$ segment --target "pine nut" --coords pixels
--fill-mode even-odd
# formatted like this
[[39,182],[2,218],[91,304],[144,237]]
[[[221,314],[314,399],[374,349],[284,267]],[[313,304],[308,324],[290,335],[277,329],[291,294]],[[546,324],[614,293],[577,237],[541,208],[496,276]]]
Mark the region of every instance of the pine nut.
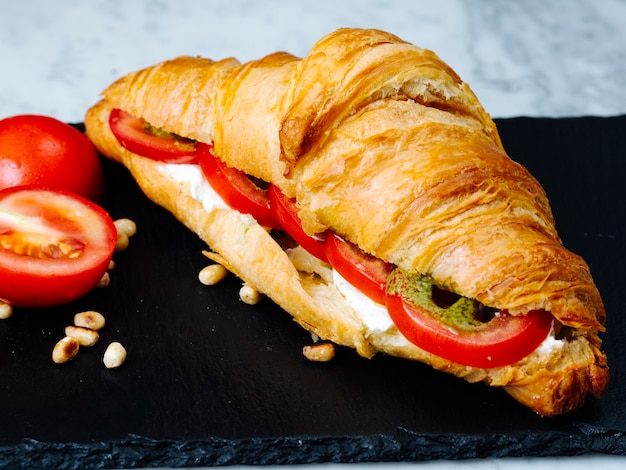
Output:
[[303,354],[305,358],[311,361],[318,362],[327,362],[331,360],[335,357],[335,346],[331,343],[318,343],[313,345],[303,347]]
[[4,302],[0,302],[0,320],[8,319],[12,316],[13,310],[12,306],[9,304]]
[[115,268],[115,262],[112,260],[110,260],[107,268],[107,272],[110,272],[114,270]]
[[96,285],[95,288],[103,288],[107,287],[110,283],[110,274],[106,271]]
[[114,221],[114,224],[117,230],[118,234],[121,233],[125,234],[129,239],[136,234],[136,225],[134,221],[130,219],[126,218],[121,218]]
[[198,277],[201,283],[208,286],[216,284],[224,279],[227,275],[228,271],[225,267],[220,264],[215,263],[205,267],[199,272]]
[[65,329],[66,336],[76,339],[81,346],[90,347],[96,344],[99,338],[99,335],[97,331],[88,328],[75,326],[67,326]]
[[96,331],[102,329],[105,325],[105,319],[103,315],[98,312],[94,311],[86,311],[78,313],[74,316],[74,325],[81,327],[90,329]]
[[52,356],[53,361],[58,364],[62,364],[67,362],[71,360],[75,357],[79,350],[79,342],[75,338],[69,337],[65,337],[58,342],[57,342],[53,349]]
[[112,342],[107,348],[104,354],[103,358],[103,362],[106,367],[110,369],[120,367],[124,362],[126,358],[127,353],[124,347],[118,342]]
[[127,249],[129,245],[129,237],[124,233],[118,233],[117,238],[116,245],[114,251],[116,253],[123,251]]
[[240,299],[245,303],[250,305],[254,305],[258,303],[261,299],[261,295],[258,291],[248,284],[244,284],[241,288],[239,292]]

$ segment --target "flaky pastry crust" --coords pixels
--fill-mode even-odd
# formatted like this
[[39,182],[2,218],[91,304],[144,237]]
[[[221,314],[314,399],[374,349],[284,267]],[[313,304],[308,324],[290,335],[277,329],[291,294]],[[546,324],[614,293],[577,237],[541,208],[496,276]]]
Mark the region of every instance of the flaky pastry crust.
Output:
[[[304,327],[322,337],[354,348],[366,358],[378,352],[421,361],[458,377],[504,387],[515,399],[544,415],[560,414],[581,406],[589,392],[598,396],[606,386],[608,370],[598,333],[603,330],[604,307],[585,260],[562,247],[544,190],[526,169],[506,156],[495,125],[468,86],[434,54],[378,30],[341,29],[321,39],[303,60],[283,52],[244,64],[230,58],[216,62],[204,58],[181,57],[125,76],[104,91],[103,99],[86,113],[86,132],[102,153],[126,165],[146,194],[204,239],[220,261],[234,273],[272,298]],[[163,164],[129,153],[117,141],[108,127],[109,112],[118,107],[169,132],[214,145],[215,153],[230,165],[273,184],[298,201],[304,228],[310,233],[330,229],[375,255],[410,271],[428,274],[440,285],[490,306],[519,314],[535,309],[549,310],[556,319],[556,338],[518,363],[506,367],[479,369],[455,364],[425,352],[406,341],[395,328],[383,333],[370,331],[329,280],[299,270],[278,243],[253,219],[226,208],[207,211],[190,195],[190,189],[162,171]]]

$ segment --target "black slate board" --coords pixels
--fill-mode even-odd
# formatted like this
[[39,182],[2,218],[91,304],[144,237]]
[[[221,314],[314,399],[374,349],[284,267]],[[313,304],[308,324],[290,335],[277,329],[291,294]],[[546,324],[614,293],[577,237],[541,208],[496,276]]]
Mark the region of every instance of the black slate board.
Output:
[[[505,146],[512,158],[526,165],[547,190],[564,244],[587,259],[605,301],[609,319],[604,341],[613,377],[602,399],[590,399],[583,409],[562,417],[543,419],[515,402],[501,390],[464,382],[417,363],[381,356],[368,361],[343,348],[331,364],[308,363],[301,355],[302,346],[310,343],[310,336],[267,299],[253,307],[238,301],[239,281],[233,277],[216,287],[203,287],[195,277],[204,264],[203,244],[169,214],[145,199],[123,167],[105,161],[109,190],[104,205],[113,217],[131,217],[140,229],[127,251],[114,256],[117,264],[109,288],[94,291],[73,304],[44,311],[19,310],[0,327],[0,468],[121,468],[341,462],[412,461],[490,457],[575,455],[587,453],[626,454],[626,345],[620,336],[626,329],[626,320],[620,311],[624,301],[625,220],[626,116],[611,118],[533,119],[505,119],[497,121]],[[96,308],[109,320],[96,347],[82,350],[73,362],[60,366],[51,363],[50,352],[76,311]],[[128,349],[128,360],[120,370],[107,370],[100,361],[107,343],[119,339]]]

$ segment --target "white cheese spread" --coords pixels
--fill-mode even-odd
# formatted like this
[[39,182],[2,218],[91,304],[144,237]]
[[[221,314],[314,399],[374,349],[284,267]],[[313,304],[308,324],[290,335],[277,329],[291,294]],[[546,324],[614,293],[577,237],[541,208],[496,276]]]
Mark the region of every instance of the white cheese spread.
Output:
[[373,301],[349,283],[335,270],[333,270],[333,283],[346,299],[347,303],[353,308],[371,333],[381,333],[385,332],[395,325],[388,314],[386,307]]
[[210,213],[217,208],[228,209],[229,207],[224,201],[213,189],[209,183],[205,179],[199,166],[195,164],[164,164],[159,167],[159,170],[176,181],[181,182],[188,183],[190,188],[192,198],[202,203],[205,210]]
[[538,347],[535,352],[541,356],[549,356],[557,350],[561,348],[565,345],[564,341],[559,339],[555,338],[553,329],[544,340]]

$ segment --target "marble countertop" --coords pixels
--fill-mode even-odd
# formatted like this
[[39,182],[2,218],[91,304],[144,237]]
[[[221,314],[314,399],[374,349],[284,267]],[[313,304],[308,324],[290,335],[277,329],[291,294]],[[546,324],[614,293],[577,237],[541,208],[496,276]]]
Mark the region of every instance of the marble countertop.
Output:
[[622,0],[558,0],[554,1],[458,0],[370,0],[358,1],[318,0],[314,2],[234,0],[223,1],[181,0],[65,0],[59,3],[40,0],[6,2],[0,16],[0,118],[21,113],[42,113],[73,122],[82,121],[85,110],[96,101],[99,93],[112,81],[130,71],[182,54],[200,55],[216,59],[234,55],[244,62],[281,49],[302,57],[321,35],[343,26],[381,28],[413,43],[433,50],[452,66],[474,90],[493,117],[530,116],[556,117],[590,115],[610,116],[626,113],[626,2]]
[[[513,2],[505,0],[413,0],[319,0],[313,1],[195,0],[68,0],[53,2],[45,0],[22,0],[4,3],[0,17],[0,118],[26,113],[50,115],[69,122],[81,122],[85,112],[107,85],[126,73],[178,55],[200,55],[216,59],[234,56],[245,62],[278,50],[304,56],[313,43],[326,33],[343,26],[379,28],[393,33],[408,41],[434,51],[468,82],[492,117],[532,116],[537,117],[613,116],[626,113],[626,0],[526,0]],[[419,468],[518,469],[530,464],[536,468],[613,469],[626,463],[619,457],[586,456],[560,459],[497,459],[479,462],[438,462],[419,464]],[[376,465],[319,465],[326,470],[338,468],[365,469]],[[411,464],[384,465],[388,468],[407,469]]]

